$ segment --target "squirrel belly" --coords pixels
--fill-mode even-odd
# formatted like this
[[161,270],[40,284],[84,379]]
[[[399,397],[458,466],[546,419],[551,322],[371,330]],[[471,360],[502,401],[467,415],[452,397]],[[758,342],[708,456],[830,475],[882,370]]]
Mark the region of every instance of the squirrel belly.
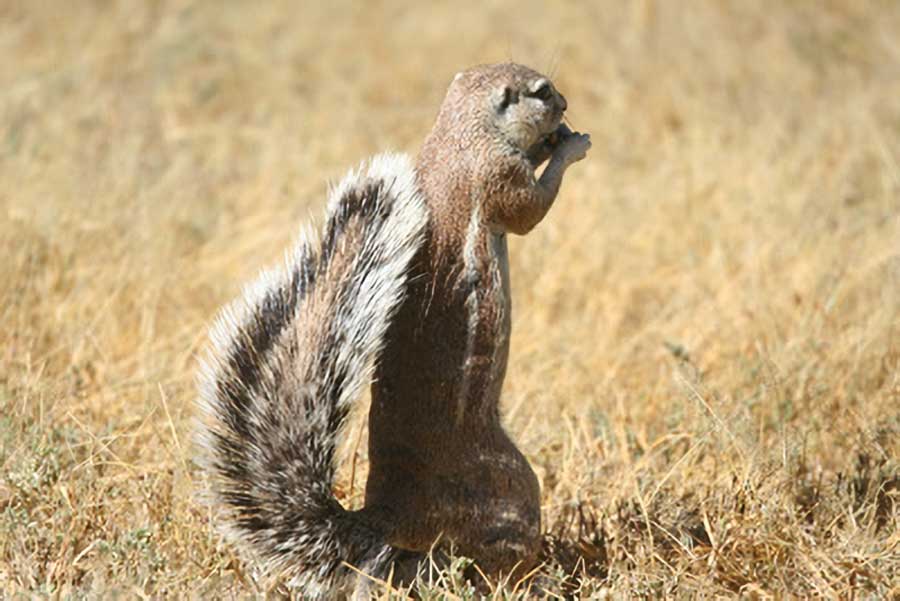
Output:
[[378,578],[386,578],[394,564],[410,555],[388,545],[382,533],[358,513],[345,511],[332,494],[335,449],[352,403],[367,384],[391,318],[401,300],[409,262],[421,244],[428,217],[423,200],[418,193],[410,160],[402,155],[381,155],[343,179],[330,195],[326,225],[320,242],[302,236],[281,268],[265,273],[220,314],[211,331],[211,346],[200,372],[200,422],[197,429],[201,463],[209,477],[212,502],[220,509],[226,537],[259,564],[267,574],[284,576],[308,597],[331,598],[357,589],[357,576],[346,564]]

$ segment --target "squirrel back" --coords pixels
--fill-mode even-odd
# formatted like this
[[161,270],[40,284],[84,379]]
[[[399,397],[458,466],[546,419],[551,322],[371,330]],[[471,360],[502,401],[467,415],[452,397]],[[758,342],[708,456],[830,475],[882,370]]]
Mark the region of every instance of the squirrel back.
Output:
[[345,177],[330,194],[327,220],[320,240],[302,235],[283,267],[264,273],[220,314],[211,330],[211,346],[202,364],[199,379],[201,415],[197,433],[201,454],[199,462],[209,477],[212,502],[221,511],[225,534],[238,548],[256,558],[267,574],[284,576],[307,597],[329,598],[358,589],[352,566],[376,578],[387,578],[394,564],[411,553],[391,547],[371,521],[342,507],[331,492],[335,473],[335,450],[351,405],[369,380],[389,322],[402,298],[409,262],[420,246],[429,215],[415,184],[411,161],[404,155],[380,155]]

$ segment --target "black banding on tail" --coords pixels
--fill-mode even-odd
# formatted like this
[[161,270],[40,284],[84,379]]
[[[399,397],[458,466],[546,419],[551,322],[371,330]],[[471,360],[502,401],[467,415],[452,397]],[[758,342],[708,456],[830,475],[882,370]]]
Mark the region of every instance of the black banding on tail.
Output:
[[306,597],[330,598],[356,580],[346,563],[383,578],[397,558],[414,567],[406,553],[391,548],[362,516],[343,509],[331,492],[336,444],[356,394],[365,383],[391,317],[400,302],[409,262],[421,244],[428,215],[415,187],[411,165],[406,158],[384,156],[371,161],[366,174],[348,176],[334,192],[320,245],[302,241],[285,271],[268,273],[220,318],[213,330],[214,345],[201,377],[201,404],[207,418],[199,433],[206,450],[204,462],[212,481],[212,495],[224,511],[223,522],[232,541],[261,561],[265,573],[285,573]]

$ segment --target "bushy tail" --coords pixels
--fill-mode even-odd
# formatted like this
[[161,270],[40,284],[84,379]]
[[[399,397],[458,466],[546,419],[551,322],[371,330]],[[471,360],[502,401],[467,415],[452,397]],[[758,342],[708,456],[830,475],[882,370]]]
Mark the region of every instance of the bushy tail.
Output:
[[223,310],[211,331],[211,348],[199,375],[201,418],[197,433],[201,451],[200,463],[210,477],[213,500],[221,510],[224,529],[234,544],[254,555],[266,573],[287,575],[307,596],[332,597],[354,580],[345,563],[375,572],[388,568],[396,552],[354,514],[343,509],[332,493],[335,448],[351,405],[368,382],[390,319],[401,301],[408,264],[421,244],[428,213],[416,189],[410,160],[405,155],[380,155],[350,174],[330,193],[327,224],[318,243],[304,235],[288,258],[284,268],[265,273],[237,300]]

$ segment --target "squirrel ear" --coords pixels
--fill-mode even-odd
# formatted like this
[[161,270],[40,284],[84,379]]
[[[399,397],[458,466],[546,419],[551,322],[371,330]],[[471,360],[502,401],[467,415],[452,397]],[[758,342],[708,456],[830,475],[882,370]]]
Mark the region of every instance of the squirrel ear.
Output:
[[508,86],[505,85],[495,91],[493,95],[494,107],[501,112],[505,110],[511,103],[515,101],[512,89]]

